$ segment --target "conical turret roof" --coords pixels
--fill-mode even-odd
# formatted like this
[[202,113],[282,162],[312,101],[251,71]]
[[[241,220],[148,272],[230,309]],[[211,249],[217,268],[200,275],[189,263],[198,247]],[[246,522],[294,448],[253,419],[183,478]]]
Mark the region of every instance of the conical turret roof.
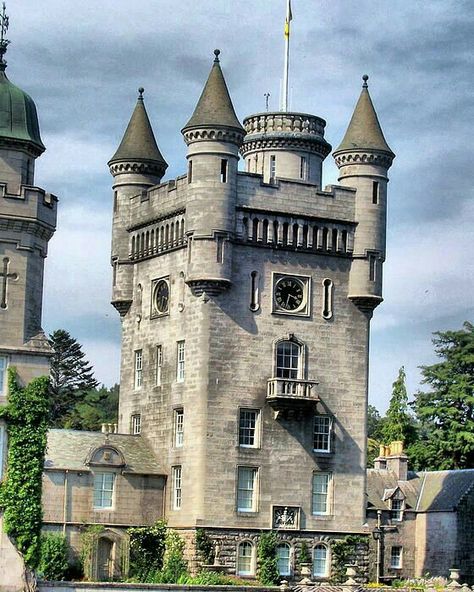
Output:
[[394,155],[387,143],[385,139],[373,104],[369,93],[367,84],[368,76],[364,74],[363,78],[364,82],[360,96],[355,108],[350,122],[342,142],[334,152],[334,154],[346,150],[374,150],[383,151]]
[[151,124],[148,117],[144,103],[143,96],[144,89],[139,87],[139,96],[134,110],[121,142],[117,150],[109,162],[109,165],[120,161],[151,162],[162,165],[164,171],[168,166],[161,153],[157,145]]
[[183,129],[183,133],[186,129],[198,127],[221,126],[235,128],[243,132],[245,132],[236,115],[229,93],[219,62],[220,50],[215,50],[215,59],[208,78],[193,114]]

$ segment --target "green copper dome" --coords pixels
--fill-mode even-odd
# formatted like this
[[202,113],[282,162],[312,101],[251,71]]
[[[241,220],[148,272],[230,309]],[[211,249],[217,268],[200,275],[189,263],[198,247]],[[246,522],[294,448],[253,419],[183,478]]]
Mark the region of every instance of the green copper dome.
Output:
[[45,149],[41,139],[36,107],[34,102],[29,95],[13,84],[8,80],[3,67],[0,71],[0,143],[10,140],[27,144],[30,150],[38,157]]

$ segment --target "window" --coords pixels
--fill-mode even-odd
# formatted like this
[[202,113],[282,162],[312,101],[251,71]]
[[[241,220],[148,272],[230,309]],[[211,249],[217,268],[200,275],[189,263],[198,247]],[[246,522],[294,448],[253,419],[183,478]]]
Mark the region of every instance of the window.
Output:
[[156,362],[155,371],[155,386],[161,386],[162,382],[162,374],[163,358],[163,354],[162,345],[157,345],[155,355],[156,353],[156,357],[155,364]]
[[314,547],[313,552],[313,576],[318,577],[327,577],[328,573],[328,550],[325,545],[319,544]]
[[113,507],[113,497],[115,477],[115,473],[96,473],[94,476],[94,509],[108,509]]
[[392,520],[397,521],[401,521],[403,516],[404,502],[404,500],[400,499],[392,499],[391,502],[391,516]]
[[374,254],[369,254],[368,258],[369,260],[369,280],[375,282],[377,278],[377,262],[376,255]]
[[236,568],[237,575],[249,576],[254,574],[254,562],[253,555],[254,555],[252,543],[248,542],[243,542],[238,545],[237,560],[237,570]]
[[223,183],[227,183],[228,162],[228,160],[226,159],[221,159],[221,160],[220,181]]
[[373,181],[372,188],[372,203],[374,204],[378,204],[379,198],[379,182],[375,181]]
[[193,169],[193,164],[192,160],[189,160],[188,163],[188,172],[187,177],[188,183],[192,183]]
[[131,432],[133,435],[137,435],[141,433],[141,415],[139,414],[135,414],[131,416]]
[[301,350],[301,346],[291,341],[282,341],[277,344],[276,353],[276,374],[277,378],[281,378],[298,379],[300,372],[300,365],[299,363]]
[[0,355],[0,395],[5,395],[7,391],[7,357],[2,355]]
[[323,279],[323,301],[322,314],[323,318],[327,320],[331,319],[333,315],[332,310],[332,304],[333,284],[332,280],[328,279]]
[[177,344],[177,382],[184,382],[185,376],[185,341],[178,341]]
[[181,509],[182,503],[182,466],[173,466],[172,469],[172,481],[173,493],[172,506],[175,511]]
[[276,550],[277,560],[277,566],[279,575],[284,576],[291,575],[290,558],[290,544],[283,543],[278,545]]
[[174,410],[174,441],[175,447],[182,447],[184,443],[184,410],[182,408]]
[[239,445],[243,447],[258,447],[259,443],[259,417],[260,413],[259,410],[251,409],[240,409],[239,426]]
[[330,473],[315,473],[313,476],[312,505],[312,511],[313,515],[322,515],[329,514],[329,501],[328,497],[329,495]]
[[314,419],[314,435],[313,448],[315,451],[330,452],[331,450],[332,417],[328,415],[317,415]]
[[135,381],[134,379],[135,388],[137,389],[142,387],[143,375],[143,359],[142,350],[136,350],[135,353]]
[[237,504],[237,510],[240,512],[256,512],[256,490],[258,470],[257,468],[245,467],[238,467],[238,481]]
[[118,192],[116,191],[114,191],[113,202],[113,212],[115,215],[118,211]]
[[395,546],[391,548],[390,562],[390,567],[393,569],[401,569],[402,567],[402,547],[398,546]]
[[274,182],[276,177],[276,157],[275,155],[271,155],[270,158],[270,182]]
[[307,158],[303,156],[301,157],[300,158],[300,179],[305,180],[307,180],[308,176],[308,167]]

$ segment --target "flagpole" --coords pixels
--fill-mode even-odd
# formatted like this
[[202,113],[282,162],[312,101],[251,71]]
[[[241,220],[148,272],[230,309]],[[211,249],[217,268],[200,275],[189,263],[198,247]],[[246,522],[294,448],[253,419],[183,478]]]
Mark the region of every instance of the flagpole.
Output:
[[285,54],[284,67],[283,86],[282,109],[284,112],[288,111],[288,101],[289,79],[289,49],[290,27],[290,23],[292,19],[291,0],[287,0],[287,7],[286,14],[284,31],[285,41]]

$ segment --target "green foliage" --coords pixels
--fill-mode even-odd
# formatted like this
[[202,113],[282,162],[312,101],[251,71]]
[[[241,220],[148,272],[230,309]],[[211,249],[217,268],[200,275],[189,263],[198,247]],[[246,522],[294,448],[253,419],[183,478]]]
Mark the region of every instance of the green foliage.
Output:
[[178,584],[185,585],[199,585],[203,586],[214,585],[248,585],[247,583],[234,577],[221,574],[221,573],[210,571],[202,571],[195,576],[184,576],[179,579]]
[[311,556],[309,552],[307,544],[303,541],[301,544],[298,560],[300,565],[306,563],[311,563]]
[[163,559],[163,567],[159,575],[159,583],[177,583],[181,578],[188,575],[187,570],[187,564],[184,558],[184,552],[185,542],[174,530],[168,529],[166,533],[165,542],[165,546],[166,546]]
[[165,550],[166,530],[166,522],[163,520],[159,520],[152,526],[148,527],[130,528],[128,531],[130,538],[130,577],[140,582],[146,582],[154,578],[155,574],[161,570],[163,565],[163,558]]
[[85,581],[91,581],[94,577],[94,558],[98,543],[99,536],[103,532],[104,527],[100,525],[92,525],[84,528],[81,534],[81,548],[80,561]]
[[103,384],[100,388],[91,390],[86,392],[83,400],[77,403],[64,423],[64,427],[74,429],[95,431],[100,430],[102,423],[116,423],[118,416],[119,386],[117,384],[110,388],[106,388]]
[[367,444],[367,465],[366,463],[367,468],[373,468],[375,459],[378,457],[380,449],[380,445],[379,441],[369,438],[368,437]]
[[359,548],[364,544],[364,550],[367,551],[368,543],[366,537],[355,535],[348,535],[340,540],[335,541],[331,546],[332,566],[332,571],[331,584],[343,583],[347,579],[346,572],[346,566],[349,564],[356,564]]
[[401,366],[398,377],[393,384],[392,389],[392,394],[387,412],[386,417],[381,428],[382,441],[386,444],[390,444],[394,441],[402,441],[407,446],[416,441],[416,431],[414,419],[409,411],[408,398],[405,382],[406,377],[404,367]]
[[15,368],[10,367],[8,371],[8,404],[0,410],[0,416],[6,420],[9,440],[7,468],[6,476],[1,484],[0,495],[0,505],[4,513],[4,529],[18,550],[23,556],[26,566],[32,569],[37,567],[40,557],[40,540],[42,517],[41,495],[42,491],[42,476],[50,407],[48,394],[49,382],[48,377],[41,377],[33,380],[24,388],[18,387]]
[[65,536],[58,534],[46,534],[41,536],[41,553],[38,571],[45,580],[64,580],[69,567],[68,562],[68,545]]
[[474,468],[474,325],[466,321],[461,330],[455,331],[436,332],[433,341],[435,352],[442,361],[429,366],[422,366],[423,383],[431,388],[428,392],[419,392],[415,395],[414,408],[423,430],[420,445],[414,448],[413,457],[418,468],[437,470]]
[[49,342],[54,351],[51,361],[51,384],[50,388],[51,404],[51,422],[54,427],[63,427],[73,414],[75,407],[84,402],[87,392],[97,387],[98,383],[94,378],[92,366],[84,359],[85,355],[80,344],[65,330],[57,330],[50,335]]
[[385,419],[381,417],[379,412],[375,406],[369,404],[367,410],[367,437],[374,440],[380,441],[382,438],[382,427]]
[[[196,550],[203,564],[207,565],[211,565],[214,561],[215,554],[214,551],[214,547],[212,541],[203,529],[196,529],[195,543],[196,541]],[[213,573],[211,572],[203,572],[206,573]]]
[[257,556],[258,562],[257,577],[261,584],[266,585],[275,585],[279,582],[280,576],[279,576],[276,553],[277,543],[277,537],[275,532],[271,531],[272,532],[262,532],[260,535],[257,546]]

